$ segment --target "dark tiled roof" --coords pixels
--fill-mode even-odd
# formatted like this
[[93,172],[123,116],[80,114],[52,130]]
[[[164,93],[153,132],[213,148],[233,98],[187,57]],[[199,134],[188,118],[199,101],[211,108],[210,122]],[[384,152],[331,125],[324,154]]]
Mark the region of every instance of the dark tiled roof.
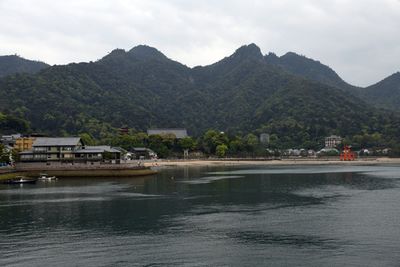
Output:
[[80,138],[78,137],[40,137],[36,139],[33,144],[34,147],[49,146],[75,146],[79,144]]
[[109,146],[87,146],[83,149],[80,149],[73,152],[76,153],[99,153],[108,152],[114,153],[118,153],[122,152],[118,150]]
[[132,151],[139,152],[147,151],[148,149],[149,148],[141,147],[136,147],[132,148]]
[[161,129],[148,129],[147,131],[148,135],[161,135],[170,134],[174,134],[178,139],[183,138],[188,136],[187,131],[186,129],[182,128],[163,128]]

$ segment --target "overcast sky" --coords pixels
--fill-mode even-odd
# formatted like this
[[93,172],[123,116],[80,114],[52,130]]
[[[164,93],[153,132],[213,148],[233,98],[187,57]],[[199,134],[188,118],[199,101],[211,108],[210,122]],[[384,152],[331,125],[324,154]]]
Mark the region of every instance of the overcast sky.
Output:
[[95,61],[116,48],[129,49],[139,44],[154,46],[169,57],[189,66],[207,65],[233,53],[239,46],[250,43],[256,43],[264,53],[273,52],[280,56],[289,50],[320,61],[331,67],[343,78],[350,83],[362,86],[372,84],[393,73],[400,70],[400,0],[248,0],[244,1],[224,0],[200,0],[196,1],[182,0],[70,0],[66,1],[46,0],[0,0],[0,55],[17,54],[30,59],[41,60],[51,64],[64,64],[72,62]]

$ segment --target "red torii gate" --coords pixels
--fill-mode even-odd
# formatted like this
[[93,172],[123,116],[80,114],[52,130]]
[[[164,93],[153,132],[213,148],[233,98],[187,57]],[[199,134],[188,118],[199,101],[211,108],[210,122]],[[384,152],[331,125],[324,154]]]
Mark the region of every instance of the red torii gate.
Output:
[[355,160],[356,156],[354,152],[352,152],[350,147],[347,145],[345,145],[340,155],[340,160],[343,161],[351,161]]

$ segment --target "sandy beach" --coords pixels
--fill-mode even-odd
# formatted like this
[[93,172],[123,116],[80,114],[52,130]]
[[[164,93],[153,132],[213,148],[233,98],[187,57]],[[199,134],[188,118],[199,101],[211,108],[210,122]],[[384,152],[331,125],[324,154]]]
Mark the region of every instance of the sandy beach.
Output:
[[367,165],[390,164],[400,164],[400,158],[368,158],[358,159],[354,161],[344,161],[329,159],[293,159],[271,160],[232,160],[234,159],[226,160],[213,159],[201,160],[160,160],[148,162],[145,162],[144,165],[149,167],[158,166],[171,166],[169,167],[178,166],[214,166],[219,165],[223,166],[236,165],[266,165],[273,166],[296,165]]

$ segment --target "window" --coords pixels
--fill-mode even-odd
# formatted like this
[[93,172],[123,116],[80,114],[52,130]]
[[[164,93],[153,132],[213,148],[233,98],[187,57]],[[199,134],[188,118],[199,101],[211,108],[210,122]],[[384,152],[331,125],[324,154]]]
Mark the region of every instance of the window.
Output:
[[46,151],[46,147],[34,147],[34,151],[37,152],[45,152]]

